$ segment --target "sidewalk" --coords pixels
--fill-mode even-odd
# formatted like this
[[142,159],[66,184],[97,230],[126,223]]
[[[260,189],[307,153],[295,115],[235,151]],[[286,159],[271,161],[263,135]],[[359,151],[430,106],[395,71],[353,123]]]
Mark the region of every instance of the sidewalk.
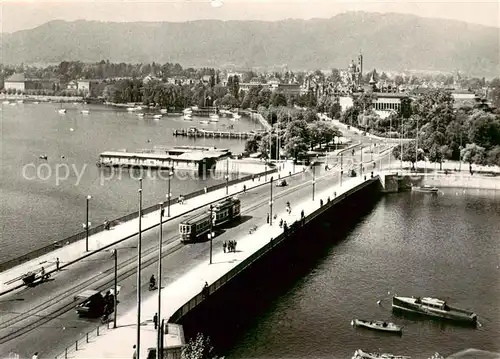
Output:
[[[205,282],[210,285],[270,241],[284,231],[276,222],[273,226],[265,225],[260,226],[254,234],[243,234],[237,241],[237,253],[223,253],[220,249],[214,253],[212,265],[205,263],[196,267],[166,287],[162,289],[162,318],[168,318],[183,305],[201,292]],[[90,343],[69,354],[67,358],[131,358],[133,354],[132,346],[136,343],[137,314],[136,307],[121,315],[117,321],[118,327],[107,331]],[[290,215],[283,211],[277,211],[278,218],[283,218],[290,224],[300,219],[300,211],[304,210],[306,216],[319,208],[320,198],[324,201],[329,197],[333,198],[335,191],[339,195],[358,185],[363,181],[360,177],[345,179],[341,188],[337,184],[325,190],[318,192],[314,202],[307,198],[295,204]],[[152,319],[157,310],[157,295],[152,294],[142,300],[141,313],[141,335],[140,358],[145,359],[147,354],[147,349],[156,347],[156,333]],[[168,334],[164,345],[169,346],[179,345],[179,338]],[[117,343],[114,347],[109,343]]]
[[[60,268],[94,251],[110,245],[127,237],[138,233],[138,218],[132,220],[118,224],[109,230],[97,233],[89,237],[89,252],[85,252],[85,239],[68,245],[4,271],[0,273],[0,295],[5,292],[14,289],[23,284],[21,277],[28,272],[39,272],[43,265],[46,274],[56,269],[56,258],[59,258]],[[200,206],[222,198],[226,196],[226,190],[224,186],[223,188],[186,200],[184,204],[174,204],[170,206],[170,217],[178,216]],[[264,176],[259,179],[256,177],[255,181],[250,180],[229,186],[228,191],[229,195],[242,191],[244,185],[249,189],[256,187],[265,183]],[[142,227],[143,231],[152,226],[159,224],[159,210],[142,216]],[[283,162],[284,167],[279,173],[282,177],[287,176],[292,169],[292,163]],[[302,166],[296,164],[295,169],[297,174],[302,171]],[[167,208],[165,208],[165,214],[164,221],[168,219],[167,215]],[[268,175],[268,179],[273,175]],[[276,177],[278,174],[272,174]]]

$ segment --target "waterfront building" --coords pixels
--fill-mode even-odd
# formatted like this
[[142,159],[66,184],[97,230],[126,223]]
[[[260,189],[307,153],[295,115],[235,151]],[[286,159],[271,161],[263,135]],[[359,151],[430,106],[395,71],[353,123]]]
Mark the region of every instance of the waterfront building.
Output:
[[59,80],[55,79],[46,79],[30,78],[26,77],[24,73],[16,73],[11,76],[5,80],[4,85],[5,90],[12,90],[24,92],[31,90],[58,90],[60,85]]
[[102,80],[92,79],[81,79],[77,81],[77,86],[78,92],[82,93],[84,97],[96,97],[98,85],[102,82]]

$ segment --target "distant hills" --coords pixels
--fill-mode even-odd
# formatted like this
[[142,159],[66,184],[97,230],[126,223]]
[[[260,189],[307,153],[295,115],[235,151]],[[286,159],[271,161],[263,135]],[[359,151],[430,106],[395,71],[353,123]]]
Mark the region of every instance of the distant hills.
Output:
[[220,67],[232,65],[238,68],[259,67],[263,68],[278,67],[285,64],[293,70],[344,68],[362,51],[364,58],[365,70],[377,69],[398,71],[403,70],[460,71],[476,76],[498,76],[500,72],[500,29],[456,21],[416,17],[412,15],[348,12],[329,19],[287,20],[273,22],[253,21],[227,21],[205,20],[180,23],[156,22],[119,23],[86,21],[52,21],[33,29],[4,34],[0,46],[3,64],[59,63],[64,60],[79,60],[85,62],[108,60],[115,62],[170,62],[179,63],[184,67]]

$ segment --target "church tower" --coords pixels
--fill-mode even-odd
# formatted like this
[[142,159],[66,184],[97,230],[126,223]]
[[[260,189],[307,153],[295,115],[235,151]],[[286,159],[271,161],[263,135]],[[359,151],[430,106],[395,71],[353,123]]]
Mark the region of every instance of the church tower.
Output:
[[358,56],[358,77],[358,85],[362,85],[363,79],[363,56],[361,52],[360,52]]

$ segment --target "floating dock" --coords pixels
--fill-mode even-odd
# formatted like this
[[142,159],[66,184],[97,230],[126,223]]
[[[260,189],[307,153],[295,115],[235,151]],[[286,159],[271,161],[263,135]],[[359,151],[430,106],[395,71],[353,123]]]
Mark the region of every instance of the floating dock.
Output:
[[178,170],[196,171],[199,173],[206,173],[215,167],[218,161],[231,157],[231,152],[226,149],[218,149],[214,147],[178,146],[171,148],[158,148],[138,150],[134,152],[120,151],[110,151],[101,153],[97,165],[99,167],[139,167]]
[[191,128],[176,129],[172,132],[174,136],[179,136],[199,138],[218,138],[241,139],[245,139],[250,138],[258,134],[264,133],[261,131],[251,131],[243,132],[229,131],[213,130],[209,130],[193,127],[189,127]]

